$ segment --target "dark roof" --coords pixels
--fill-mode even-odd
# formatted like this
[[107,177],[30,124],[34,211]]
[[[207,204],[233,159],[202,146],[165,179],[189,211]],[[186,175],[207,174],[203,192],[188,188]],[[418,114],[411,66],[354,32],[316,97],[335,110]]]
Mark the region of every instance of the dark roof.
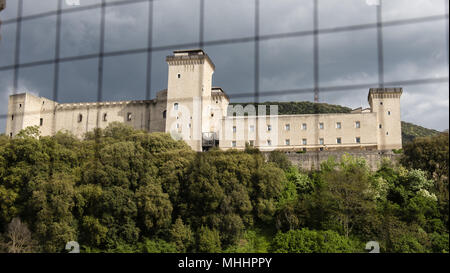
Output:
[[174,54],[179,53],[200,53],[200,52],[204,54],[205,55],[207,54],[201,49],[187,49],[185,50],[177,50],[173,51]]

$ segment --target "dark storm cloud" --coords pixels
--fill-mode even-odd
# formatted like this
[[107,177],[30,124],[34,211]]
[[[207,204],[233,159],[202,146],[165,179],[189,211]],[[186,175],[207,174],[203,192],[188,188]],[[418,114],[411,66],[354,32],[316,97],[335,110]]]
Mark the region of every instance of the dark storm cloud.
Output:
[[[426,23],[384,28],[384,47],[385,81],[395,81],[448,76],[445,24],[444,20]],[[319,56],[320,87],[378,82],[376,29],[319,35]],[[260,42],[260,91],[267,91],[309,88],[313,86],[313,42],[312,35],[274,40],[264,40]],[[163,46],[198,42],[199,37],[199,0],[160,0],[154,2],[153,35],[153,46]],[[206,46],[205,50],[217,66],[212,84],[223,87],[229,94],[253,93],[254,88],[254,42]],[[204,40],[216,40],[254,36],[254,0],[205,0]],[[447,83],[410,86],[405,86],[402,98],[402,120],[442,130],[448,127],[449,96]],[[147,47],[148,3],[137,3],[126,6],[114,6],[106,8],[105,51],[112,51]],[[103,100],[141,99],[145,97],[147,54],[134,54],[125,56],[105,58]],[[312,0],[260,0],[260,31],[262,35],[312,30],[313,25]],[[62,28],[61,57],[98,53],[100,17],[98,9],[76,13],[63,14]],[[58,100],[64,102],[95,101],[97,93],[97,59],[92,59],[61,64]],[[365,0],[319,0],[319,28],[327,28],[376,22],[376,7],[367,5]],[[21,49],[21,62],[53,58],[55,30],[55,16],[23,22],[24,44]],[[386,21],[444,14],[444,0],[384,0],[383,17]],[[20,70],[19,91],[29,91],[52,98],[53,65]],[[321,92],[320,101],[355,107],[367,107],[367,89]],[[156,92],[167,87],[167,67],[164,57],[172,53],[168,50],[152,52],[151,96],[155,97]],[[0,43],[0,66],[13,64],[15,24],[2,25],[3,39]],[[6,113],[7,97],[12,89],[12,71],[0,71],[0,103],[1,115]],[[56,6],[56,0],[24,0],[24,14],[33,14],[53,10]],[[274,101],[313,100],[313,93],[281,94],[274,96],[261,97],[259,101]],[[9,0],[6,10],[0,15],[3,20],[14,18],[17,12],[16,1]],[[81,0],[81,5],[98,4],[101,0]],[[240,98],[235,101],[249,101],[253,98]],[[4,122],[0,123],[0,131],[4,131]],[[72,8],[63,4],[64,9]]]

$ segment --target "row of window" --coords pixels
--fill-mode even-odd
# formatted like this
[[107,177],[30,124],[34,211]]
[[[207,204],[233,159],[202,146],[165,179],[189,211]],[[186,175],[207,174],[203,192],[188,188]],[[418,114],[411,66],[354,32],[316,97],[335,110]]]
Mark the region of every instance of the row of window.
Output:
[[[79,122],[79,123],[83,121],[83,116],[84,115],[80,114],[79,113],[77,121]],[[132,113],[128,112],[130,113],[127,113],[127,121],[131,121],[132,119]],[[106,122],[108,120],[107,117],[107,113],[105,113],[103,114],[103,118],[102,120]]]
[[[336,124],[336,128],[339,129],[343,128],[342,127],[342,123],[341,122],[337,122]],[[360,121],[356,121],[355,124],[355,128],[361,128],[361,126]],[[249,131],[252,132],[254,132],[255,128],[254,124],[249,126]],[[291,124],[285,124],[285,129],[286,131],[290,131],[291,126],[289,125]],[[307,130],[307,125],[308,124],[304,123],[302,125],[302,130]],[[319,123],[319,129],[324,129],[324,123]],[[272,125],[267,125],[267,131],[271,131],[272,129]],[[237,129],[236,126],[233,126],[233,132],[236,132]]]
[[[360,121],[355,121],[354,126],[356,128],[361,128],[361,124]],[[342,128],[342,123],[340,122],[336,122],[336,124],[335,128],[340,129]],[[285,124],[285,129],[286,131],[290,131],[291,126],[289,125],[291,124]],[[319,129],[324,129],[324,123],[322,122],[318,124]],[[307,130],[307,124],[305,123],[303,123],[301,128],[303,129],[301,130]],[[267,130],[270,131],[271,131],[272,128],[271,125],[268,125]]]
[[[342,144],[342,139],[341,137],[337,137],[336,140],[336,144]],[[355,143],[360,144],[361,142],[361,138],[359,137],[355,137]],[[306,138],[302,139],[302,145],[308,145],[307,140]],[[287,146],[291,145],[290,143],[290,139],[285,139],[285,145]],[[322,138],[319,139],[319,144],[322,145],[324,145],[324,139]],[[271,140],[267,140],[267,144],[268,146],[272,146],[272,142]],[[232,141],[232,147],[236,147],[237,143],[236,141]],[[254,146],[254,141],[252,140],[250,140],[250,146]]]

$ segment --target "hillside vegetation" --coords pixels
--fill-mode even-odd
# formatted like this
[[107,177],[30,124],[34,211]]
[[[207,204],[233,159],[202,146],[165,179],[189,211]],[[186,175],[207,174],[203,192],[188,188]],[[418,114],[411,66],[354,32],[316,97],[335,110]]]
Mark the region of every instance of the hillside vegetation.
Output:
[[[350,113],[352,109],[344,106],[322,103],[315,104],[315,103],[307,101],[300,102],[266,102],[258,104],[266,106],[266,112],[269,113],[269,105],[278,105],[278,114],[281,115],[297,114],[332,113]],[[237,105],[241,105],[244,107],[248,105],[253,105],[256,107],[257,104],[253,103],[230,103],[231,106]]]
[[417,137],[426,137],[431,136],[438,135],[440,132],[436,130],[426,128],[421,126],[406,122],[402,121],[402,139],[403,143],[407,143],[412,141]]
[[[322,103],[315,104],[315,103],[307,101],[300,102],[269,102],[259,103],[266,106],[266,113],[270,113],[269,105],[278,105],[278,115],[303,114],[313,114],[318,113],[322,114],[333,113],[350,113],[352,109],[344,106]],[[434,130],[410,123],[402,121],[402,142],[405,143],[411,142],[413,140],[417,137],[422,137],[433,136],[439,134],[439,131]],[[241,105],[245,107],[248,105],[254,105],[256,108],[256,103],[229,103],[233,106],[237,105]]]

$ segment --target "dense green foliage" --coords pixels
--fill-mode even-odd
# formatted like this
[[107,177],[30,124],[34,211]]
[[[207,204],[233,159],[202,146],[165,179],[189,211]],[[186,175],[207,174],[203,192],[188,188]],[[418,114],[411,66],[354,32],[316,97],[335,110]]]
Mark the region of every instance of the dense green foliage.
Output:
[[[0,135],[0,251],[13,252],[64,252],[66,241],[78,241],[83,252],[362,252],[367,241],[379,241],[383,252],[448,252],[448,135],[416,140],[405,147],[401,165],[387,161],[381,162],[378,171],[370,170],[364,160],[348,156],[337,162],[332,158],[322,163],[320,171],[304,171],[292,165],[281,152],[273,152],[267,157],[249,146],[245,151],[225,151],[213,150],[203,153],[195,153],[182,141],[173,140],[168,134],[137,131],[122,124],[114,123],[104,129],[87,134],[83,141],[67,133],[59,133],[52,137],[41,137],[37,127],[29,127],[13,139]],[[12,241],[13,236],[24,238],[19,245]]]

